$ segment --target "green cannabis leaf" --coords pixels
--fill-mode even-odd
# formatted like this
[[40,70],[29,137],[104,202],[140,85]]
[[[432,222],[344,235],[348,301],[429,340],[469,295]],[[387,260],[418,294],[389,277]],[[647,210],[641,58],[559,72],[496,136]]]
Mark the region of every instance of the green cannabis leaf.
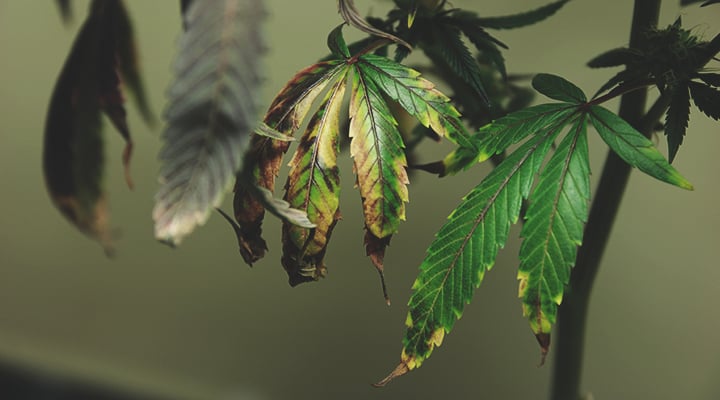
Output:
[[[701,111],[712,118],[717,119],[714,115],[720,116],[720,111],[716,105],[705,100],[720,98],[713,86],[718,86],[718,74],[701,72],[715,55],[720,35],[716,36],[711,42],[701,40],[689,31],[682,28],[682,22],[679,17],[673,24],[664,29],[647,32],[643,48],[617,48],[598,55],[587,64],[591,67],[596,68],[620,66],[624,65],[625,69],[614,76],[600,88],[596,96],[611,89],[621,92],[655,83],[661,94],[669,99],[664,129],[668,144],[668,160],[673,161],[683,141],[689,121],[691,97]],[[694,3],[685,1],[684,5]]]
[[168,125],[163,135],[165,142],[160,154],[162,165],[160,173],[160,187],[153,212],[156,238],[171,245],[178,245],[184,237],[206,221],[211,210],[219,205],[224,191],[242,164],[243,155],[248,145],[250,133],[256,126],[256,115],[253,92],[259,87],[258,55],[262,52],[263,46],[259,38],[259,28],[264,12],[260,0],[194,0],[185,14],[186,30],[180,39],[180,50],[175,63],[176,78],[168,90],[170,102],[165,115]]
[[[621,158],[651,176],[687,189],[693,188],[662,156],[649,141],[618,116],[599,106],[588,103],[585,94],[576,86],[562,78],[547,74],[538,74],[533,81],[533,88],[549,97],[564,102],[539,105],[509,114],[480,129],[473,139],[478,145],[475,158],[467,157],[471,162],[486,159],[523,140],[528,139],[494,169],[481,183],[466,196],[440,229],[428,250],[412,289],[400,363],[388,376],[375,385],[381,386],[421,365],[451,330],[488,270],[493,266],[498,251],[506,242],[510,225],[518,221],[523,200],[530,198],[521,235],[524,239],[521,248],[518,275],[523,311],[541,347],[543,360],[550,346],[550,333],[582,240],[590,196],[590,174],[587,135],[588,122],[592,123],[600,135]],[[544,160],[556,138],[566,130],[568,131],[546,164]],[[540,179],[530,193],[537,173]],[[464,162],[451,168],[463,167]]]
[[523,314],[529,320],[531,328],[542,348],[543,360],[549,349],[551,327],[555,324],[557,315],[557,306],[561,303],[564,290],[569,281],[570,269],[574,265],[577,253],[577,248],[582,242],[584,225],[588,216],[588,204],[590,197],[590,172],[587,139],[587,123],[584,117],[580,117],[572,126],[569,133],[559,145],[540,175],[536,190],[532,193],[521,235],[524,239],[521,246],[519,257],[521,261],[518,271],[519,287],[519,296],[522,300]]
[[146,102],[137,62],[131,22],[122,2],[118,0],[104,1],[96,0],[91,3],[90,12],[79,33],[54,89],[46,120],[43,166],[47,188],[55,204],[68,219],[85,234],[99,241],[109,255],[113,249],[107,210],[107,201],[102,189],[103,155],[101,113],[105,114],[127,142],[122,156],[128,186],[132,187],[129,169],[133,146],[127,121],[121,82],[134,94],[141,112],[147,122],[152,122],[152,114]]

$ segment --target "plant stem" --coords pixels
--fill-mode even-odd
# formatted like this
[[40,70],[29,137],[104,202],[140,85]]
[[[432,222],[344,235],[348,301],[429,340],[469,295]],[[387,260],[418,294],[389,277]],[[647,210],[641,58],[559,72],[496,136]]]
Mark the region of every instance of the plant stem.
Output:
[[[590,295],[610,233],[630,175],[631,167],[613,152],[609,151],[591,209],[590,215],[585,229],[584,242],[578,253],[575,266],[571,276],[569,286],[559,311],[551,396],[552,400],[578,400],[581,396],[580,387],[583,357],[585,329]],[[655,27],[659,18],[661,0],[635,0],[631,31],[630,48],[641,48],[644,33],[649,29]],[[652,124],[642,123],[647,97],[647,89],[640,89],[624,94],[621,99],[619,115],[637,129],[644,129],[643,134],[650,135]]]

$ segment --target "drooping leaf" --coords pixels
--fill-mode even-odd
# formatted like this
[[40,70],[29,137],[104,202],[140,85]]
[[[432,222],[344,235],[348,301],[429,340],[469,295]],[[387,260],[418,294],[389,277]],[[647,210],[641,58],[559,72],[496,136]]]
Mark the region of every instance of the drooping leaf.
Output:
[[116,32],[117,60],[117,68],[122,78],[122,82],[130,91],[133,96],[138,110],[146,123],[150,125],[154,124],[156,118],[148,102],[139,68],[138,51],[136,47],[133,28],[131,20],[122,2],[118,2],[118,6],[113,10],[113,17],[114,31]]
[[322,102],[316,114],[312,117],[293,157],[286,187],[285,199],[292,207],[306,212],[309,219],[317,226],[312,229],[303,228],[286,222],[283,225],[283,252],[282,263],[288,274],[290,284],[294,286],[300,283],[319,279],[325,275],[326,269],[323,260],[332,231],[340,216],[339,205],[339,169],[337,165],[337,155],[339,148],[340,115],[346,84],[346,69],[339,75]]
[[690,99],[688,87],[684,85],[679,85],[672,93],[670,104],[667,112],[664,130],[668,142],[669,162],[672,163],[683,140],[688,125],[690,110]]
[[419,366],[430,356],[434,348],[441,344],[446,333],[450,332],[455,322],[462,315],[465,304],[469,303],[475,289],[480,285],[485,273],[494,263],[498,250],[505,245],[511,224],[517,221],[520,212],[522,200],[527,197],[536,173],[539,169],[553,139],[560,130],[548,129],[529,140],[503,162],[462,200],[461,204],[451,214],[428,249],[418,277],[413,285],[413,293],[409,301],[409,312],[406,320],[407,330],[404,338],[400,364],[392,373],[376,385],[381,386]]
[[691,81],[689,86],[693,101],[700,111],[701,111],[709,117],[716,120],[720,120],[720,91],[711,87]]
[[486,28],[497,29],[510,29],[522,27],[534,24],[548,18],[553,15],[566,4],[570,0],[559,0],[533,10],[526,12],[513,15],[497,17],[478,18],[478,23]]
[[[286,140],[280,141],[254,134],[251,141],[251,150],[248,154],[245,170],[237,178],[233,204],[235,217],[241,229],[242,234],[239,238],[241,255],[249,266],[263,257],[267,248],[266,243],[262,237],[262,222],[264,218],[265,209],[251,191],[246,190],[247,185],[243,182],[249,182],[254,186],[262,187],[272,192],[282,163],[282,158],[290,145]],[[309,112],[315,99],[346,66],[342,61],[335,60],[315,64],[297,73],[281,90],[271,104],[264,118],[264,124],[286,136],[291,136],[298,128]]]
[[630,165],[639,169],[647,174],[660,180],[685,189],[692,190],[693,186],[673,168],[651,142],[620,117],[600,106],[592,106],[588,114],[592,124],[608,146]]
[[412,50],[412,46],[405,41],[396,36],[376,28],[371,25],[362,17],[354,4],[354,0],[338,0],[338,11],[344,20],[350,25],[361,31],[374,36],[377,36],[406,47]]
[[702,5],[701,3],[701,7],[704,7],[712,4],[716,4],[720,3],[720,0],[707,0],[709,1],[705,1]]
[[132,146],[118,73],[124,74],[122,66],[127,60],[128,55],[124,50],[132,40],[132,32],[127,28],[129,21],[122,2],[116,0],[96,1],[91,4],[90,12],[78,35],[53,92],[46,123],[43,165],[47,186],[54,203],[73,224],[84,233],[100,242],[108,254],[112,252],[112,246],[107,213],[107,202],[102,190],[103,160],[100,113],[105,113],[127,142],[123,157],[127,178],[130,185],[128,168]]
[[552,99],[573,104],[582,104],[588,101],[583,91],[576,86],[565,79],[554,75],[541,73],[536,75],[532,82],[532,86],[539,92]]
[[357,62],[354,69],[352,92],[350,100],[350,126],[349,135],[351,139],[350,152],[353,157],[358,186],[362,199],[366,230],[370,234],[366,236],[366,249],[379,272],[383,271],[382,261],[386,244],[391,236],[397,231],[400,221],[405,219],[405,204],[408,200],[407,184],[409,183],[406,171],[407,162],[405,156],[403,139],[397,127],[397,123],[383,97],[377,84],[379,80],[374,68],[368,68],[369,62]]
[[219,205],[225,190],[240,167],[249,137],[257,122],[254,97],[260,81],[257,60],[263,48],[259,35],[259,29],[264,13],[260,0],[194,0],[185,16],[187,28],[180,40],[180,50],[175,62],[176,77],[168,92],[170,102],[165,115],[168,125],[163,135],[165,142],[160,154],[162,165],[160,173],[161,186],[157,194],[153,215],[156,238],[171,245],[179,244],[184,237],[206,221],[211,210]]
[[542,348],[543,360],[549,349],[551,327],[555,324],[559,305],[570,276],[570,270],[574,265],[578,247],[582,242],[584,226],[588,216],[588,205],[590,194],[590,173],[587,137],[587,122],[583,115],[573,126],[570,132],[560,144],[541,174],[536,188],[530,197],[530,201],[521,235],[524,239],[520,248],[520,264],[518,272],[519,286],[519,296],[522,300],[523,314],[529,320],[531,328]]
[[436,89],[433,83],[421,77],[419,72],[384,57],[368,54],[360,57],[356,65],[362,73],[369,78],[389,97],[401,105],[409,114],[413,116],[424,126],[430,128],[439,135],[446,137],[454,143],[464,147],[474,148],[475,145],[459,117],[459,113],[450,102],[449,98]]

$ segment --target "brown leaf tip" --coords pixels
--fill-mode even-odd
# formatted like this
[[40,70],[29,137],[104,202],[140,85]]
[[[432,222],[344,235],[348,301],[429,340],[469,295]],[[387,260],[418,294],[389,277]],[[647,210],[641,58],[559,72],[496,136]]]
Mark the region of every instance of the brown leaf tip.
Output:
[[401,362],[389,375],[382,380],[376,383],[371,384],[373,387],[380,388],[385,386],[391,381],[398,377],[402,376],[408,373],[411,370],[405,362]]
[[551,341],[551,336],[547,333],[539,333],[535,335],[538,342],[541,347],[541,358],[540,367],[544,365],[548,354]]

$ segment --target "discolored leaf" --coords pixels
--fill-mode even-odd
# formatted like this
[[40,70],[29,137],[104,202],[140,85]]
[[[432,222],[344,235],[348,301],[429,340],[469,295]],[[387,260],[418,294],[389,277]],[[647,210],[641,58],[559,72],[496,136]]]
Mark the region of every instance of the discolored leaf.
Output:
[[133,41],[129,19],[120,0],[96,1],[91,4],[90,12],[79,33],[55,87],[46,119],[43,165],[47,187],[54,202],[65,216],[87,235],[99,241],[108,253],[113,252],[107,212],[107,202],[102,189],[103,159],[100,115],[103,111],[128,143],[122,157],[128,182],[130,186],[129,165],[132,146],[121,87],[119,73],[125,78],[126,71],[121,67],[127,60],[127,51]]
[[[282,163],[282,158],[290,145],[286,140],[280,141],[254,134],[251,141],[251,147],[244,171],[237,177],[233,204],[235,217],[241,229],[240,244],[240,251],[245,262],[250,265],[264,256],[267,247],[262,235],[262,222],[264,218],[265,209],[252,192],[247,190],[243,182],[249,182],[253,186],[259,186],[272,192]],[[315,64],[301,71],[283,87],[271,104],[263,122],[269,127],[286,136],[291,136],[298,128],[309,112],[315,100],[333,79],[339,75],[346,66],[342,61],[336,60]]]
[[449,217],[430,246],[420,268],[420,273],[412,287],[413,291],[408,304],[410,309],[406,320],[407,330],[404,340],[400,364],[392,373],[376,385],[383,386],[396,377],[420,366],[442,342],[444,337],[453,327],[455,322],[462,315],[464,307],[471,299],[475,288],[479,286],[486,272],[494,263],[498,250],[506,242],[510,225],[518,220],[522,201],[529,193],[534,177],[559,130],[555,128],[540,132],[524,144],[496,168],[474,189],[467,195]]
[[475,145],[459,117],[459,113],[450,102],[449,98],[436,89],[433,83],[421,77],[419,72],[384,57],[369,54],[361,56],[356,65],[363,74],[373,81],[376,86],[387,96],[401,105],[409,114],[413,116],[424,126],[430,128],[439,135],[446,137],[453,142],[463,147],[474,148]]
[[574,266],[578,247],[582,242],[584,225],[588,217],[588,206],[590,194],[590,173],[587,137],[587,123],[584,115],[573,126],[570,132],[560,144],[540,175],[536,188],[530,196],[530,205],[526,213],[521,235],[524,239],[520,248],[520,264],[518,272],[519,286],[519,296],[522,300],[523,312],[542,347],[543,361],[548,351],[550,332],[556,321],[558,305],[561,303],[565,287],[569,283],[570,268]]
[[260,80],[257,60],[263,48],[259,35],[259,29],[264,13],[260,0],[194,0],[185,14],[187,29],[180,39],[180,50],[175,62],[175,79],[168,90],[169,104],[165,115],[168,125],[163,135],[165,142],[160,153],[162,164],[160,175],[161,187],[156,195],[153,213],[156,238],[171,245],[177,245],[198,226],[205,223],[211,210],[219,205],[224,191],[239,168],[251,133],[257,122],[254,99]]
[[688,87],[684,85],[681,85],[672,92],[670,104],[667,112],[664,130],[668,144],[668,157],[670,164],[674,159],[678,150],[683,141],[688,125],[690,110],[690,97]]
[[654,146],[652,142],[646,138],[625,121],[610,111],[600,106],[592,106],[589,111],[589,117],[592,124],[605,142],[614,151],[627,163],[653,177],[684,189],[692,190],[693,186],[670,165]]
[[[353,158],[358,185],[362,198],[366,229],[376,238],[367,248],[373,260],[382,259],[383,246],[376,246],[377,240],[387,239],[396,232],[400,221],[405,219],[405,204],[408,200],[406,162],[402,137],[398,130],[396,121],[376,84],[377,80],[372,77],[374,69],[366,70],[367,63],[357,63],[354,69],[352,92],[350,102],[350,128],[349,132],[351,139],[350,151]],[[382,265],[375,266],[382,272]]]
[[332,231],[340,216],[339,207],[339,170],[337,164],[337,155],[339,148],[340,115],[346,84],[346,69],[336,78],[336,81],[323,100],[316,114],[312,117],[293,157],[286,187],[285,199],[293,207],[306,212],[310,220],[317,226],[313,229],[307,229],[287,222],[283,223],[283,252],[282,263],[288,274],[290,284],[294,286],[300,283],[319,279],[325,274],[326,268],[323,260]]

